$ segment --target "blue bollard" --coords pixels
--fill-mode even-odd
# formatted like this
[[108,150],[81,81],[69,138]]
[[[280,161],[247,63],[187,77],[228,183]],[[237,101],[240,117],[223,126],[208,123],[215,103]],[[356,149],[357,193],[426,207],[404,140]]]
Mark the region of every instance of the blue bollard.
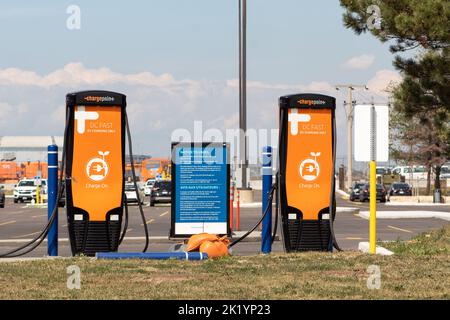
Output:
[[[263,214],[268,205],[270,191],[272,187],[272,147],[268,146],[263,148],[262,159],[262,184],[262,214]],[[269,206],[268,211],[262,223],[261,247],[261,251],[263,254],[267,254],[271,253],[272,247],[272,237],[271,233],[272,229],[272,206],[270,203]]]
[[52,212],[56,207],[56,215],[54,220],[52,224],[49,229],[48,236],[48,256],[57,256],[58,254],[58,203],[56,203],[58,190],[58,147],[55,145],[49,145],[48,148],[48,219],[50,220]]

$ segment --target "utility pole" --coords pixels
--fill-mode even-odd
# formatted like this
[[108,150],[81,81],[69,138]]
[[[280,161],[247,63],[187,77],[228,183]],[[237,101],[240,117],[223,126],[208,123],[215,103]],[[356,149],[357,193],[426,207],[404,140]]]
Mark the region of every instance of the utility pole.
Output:
[[345,104],[347,117],[347,185],[348,189],[351,188],[353,179],[352,175],[353,167],[353,113],[354,105],[352,92],[357,88],[368,90],[367,85],[339,84],[335,85],[336,90],[341,90],[339,89],[344,88],[348,90],[348,100]]
[[247,0],[239,0],[239,126],[240,130],[239,137],[240,168],[241,172],[240,176],[242,181],[238,181],[238,186],[245,189],[248,187],[247,174],[248,161],[247,148],[247,141],[246,136],[247,126],[246,89],[247,85],[246,80],[247,76],[246,67],[246,42],[247,20]]

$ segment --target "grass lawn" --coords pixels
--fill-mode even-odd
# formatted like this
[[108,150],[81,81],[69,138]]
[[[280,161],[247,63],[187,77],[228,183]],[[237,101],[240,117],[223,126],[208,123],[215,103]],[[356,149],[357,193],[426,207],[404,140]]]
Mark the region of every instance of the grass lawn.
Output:
[[[231,257],[222,259],[196,262],[178,261],[143,261],[131,260],[113,261],[82,258],[0,263],[0,299],[406,299],[450,299],[450,224],[443,229],[422,235],[408,242],[395,242],[383,245],[397,254],[387,257],[371,256],[355,252],[326,253],[278,254],[267,256]],[[68,290],[66,285],[68,276],[66,268],[71,265],[77,265],[81,270],[81,289]],[[367,289],[367,280],[369,276],[367,269],[371,265],[378,265],[381,271],[381,289]]]

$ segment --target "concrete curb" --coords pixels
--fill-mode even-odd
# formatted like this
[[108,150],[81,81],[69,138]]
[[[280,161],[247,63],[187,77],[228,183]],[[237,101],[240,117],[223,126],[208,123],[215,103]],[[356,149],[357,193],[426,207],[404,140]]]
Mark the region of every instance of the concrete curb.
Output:
[[[260,202],[253,202],[251,203],[240,203],[240,208],[260,208],[262,207],[262,203]],[[237,204],[238,203],[234,202],[234,208],[237,208]],[[275,204],[276,203],[273,203],[273,207]]]
[[27,262],[32,261],[47,260],[65,259],[69,259],[74,257],[64,257],[60,256],[54,257],[46,256],[44,257],[27,257],[7,258],[0,258],[0,263],[4,263]]
[[394,202],[390,201],[385,204],[387,206],[441,206],[445,207],[446,206],[450,206],[450,203],[428,203],[420,202],[422,203],[416,202]]
[[[185,239],[170,239],[166,236],[151,236],[148,240],[152,243],[168,243],[172,244],[176,242],[180,242]],[[261,231],[254,231],[245,239],[241,242],[261,242]],[[15,243],[26,243],[31,241],[33,239],[0,239],[0,245],[4,244]],[[145,237],[125,237],[123,241],[145,241]],[[240,237],[248,231],[237,231],[233,233],[231,239],[235,239]],[[57,241],[60,243],[65,243],[69,242],[69,238],[61,238]],[[279,236],[276,236],[275,240],[279,240]],[[43,243],[47,242],[47,239],[44,239]]]
[[[377,246],[376,249],[376,253],[377,255],[388,256],[394,255],[395,254],[391,251],[385,248]],[[364,253],[370,253],[370,246],[369,242],[359,242],[358,249],[358,250]]]
[[30,208],[45,209],[48,207],[46,203],[44,204],[26,204],[26,208]]
[[[450,221],[450,213],[445,212],[427,211],[377,211],[376,215],[377,219],[422,219],[435,218]],[[370,211],[361,211],[359,214],[360,217],[368,220],[370,217]]]
[[359,214],[360,210],[359,208],[349,207],[337,207],[336,209],[336,213],[346,213],[355,214]]
[[342,190],[338,189],[336,189],[336,193],[337,193],[345,197],[350,197],[350,195],[346,192]]

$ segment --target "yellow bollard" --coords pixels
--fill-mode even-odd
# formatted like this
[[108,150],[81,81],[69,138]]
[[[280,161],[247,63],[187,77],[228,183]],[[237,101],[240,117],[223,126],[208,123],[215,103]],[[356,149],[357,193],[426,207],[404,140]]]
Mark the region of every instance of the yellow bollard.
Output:
[[39,204],[40,202],[40,187],[38,184],[36,187],[36,204]]
[[371,161],[370,164],[370,233],[369,237],[370,241],[370,254],[376,254],[376,161]]

